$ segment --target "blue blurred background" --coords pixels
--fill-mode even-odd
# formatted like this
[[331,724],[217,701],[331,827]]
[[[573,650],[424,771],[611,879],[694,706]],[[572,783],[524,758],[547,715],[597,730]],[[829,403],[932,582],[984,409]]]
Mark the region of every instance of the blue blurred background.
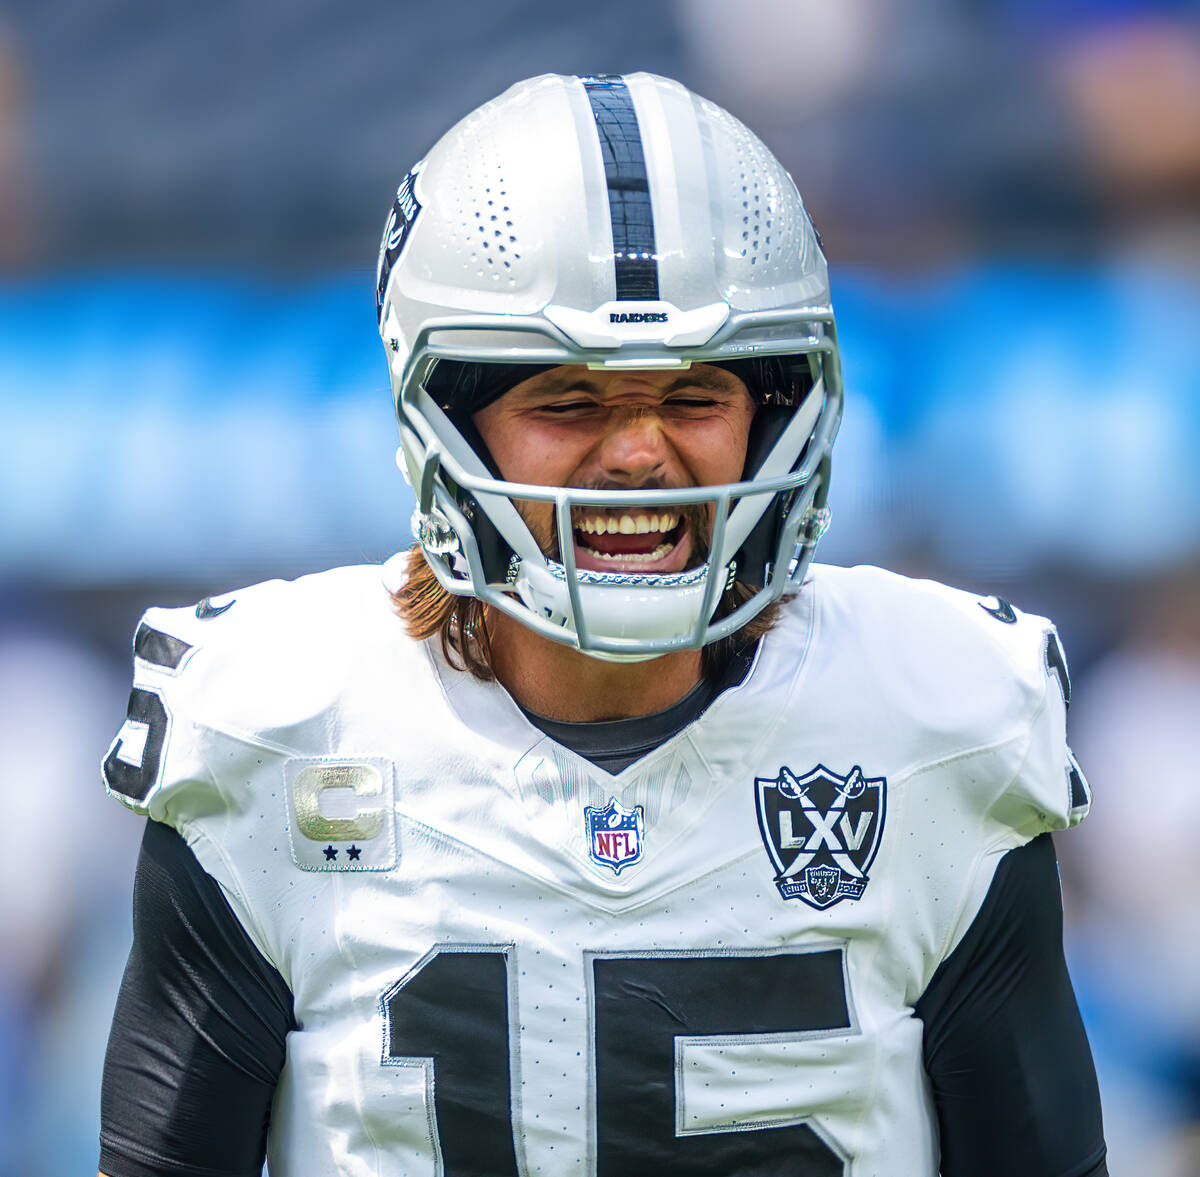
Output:
[[1061,842],[1071,961],[1100,1067],[1115,1174],[1200,1175],[1200,344],[1200,15],[1195,4],[1112,0],[838,0],[607,0],[602,7],[519,0],[417,6],[379,0],[164,4],[141,0],[8,0],[0,16],[0,722],[8,822],[0,864],[0,1177],[94,1172],[100,1061],[130,930],[128,896],[140,824],[102,796],[96,764],[125,712],[131,630],[148,603],[180,604],[248,581],[386,556],[409,542],[410,498],[392,463],[396,437],[372,307],[377,237],[398,179],[453,121],[512,82],[535,73],[649,70],[674,75],[753,125],[792,171],[822,231],[832,264],[849,389],[824,560],[879,563],[1002,596],[1058,619],[1077,680],[1071,735],[1098,797],[1092,819]]

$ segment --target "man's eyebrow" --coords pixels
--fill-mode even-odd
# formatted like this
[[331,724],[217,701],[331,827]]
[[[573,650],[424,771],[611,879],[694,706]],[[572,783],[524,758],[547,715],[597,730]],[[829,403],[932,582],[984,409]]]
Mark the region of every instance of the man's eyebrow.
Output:
[[664,392],[669,393],[686,388],[697,388],[710,391],[729,392],[735,391],[731,380],[738,379],[731,374],[710,368],[706,370],[693,370],[673,381]]
[[597,386],[585,377],[579,376],[546,376],[543,382],[525,390],[525,394],[530,397],[554,396],[569,391],[580,391],[590,393],[598,393]]

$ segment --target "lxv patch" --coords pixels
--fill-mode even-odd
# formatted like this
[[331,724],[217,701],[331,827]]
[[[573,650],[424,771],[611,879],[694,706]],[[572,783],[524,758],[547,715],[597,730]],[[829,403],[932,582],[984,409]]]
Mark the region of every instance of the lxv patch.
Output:
[[820,765],[800,776],[784,765],[774,778],[755,778],[758,821],[765,846],[776,871],[775,883],[783,899],[799,899],[817,909],[825,909],[845,899],[861,899],[869,879],[868,873],[880,844],[886,808],[886,778],[867,778],[857,765],[844,777]]

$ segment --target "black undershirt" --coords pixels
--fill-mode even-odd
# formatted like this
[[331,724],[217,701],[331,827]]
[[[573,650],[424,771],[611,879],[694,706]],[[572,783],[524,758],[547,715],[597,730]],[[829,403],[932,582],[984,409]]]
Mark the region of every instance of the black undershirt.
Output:
[[520,708],[530,722],[559,744],[570,749],[614,776],[697,720],[721,692],[741,683],[748,674],[758,647],[752,644],[740,648],[733,653],[721,671],[704,679],[678,702],[664,710],[648,715],[608,721],[579,723],[558,721]]
[[[104,1066],[100,1170],[111,1177],[260,1177],[272,1098],[285,1058],[285,1035],[297,1028],[288,986],[248,937],[217,884],[174,830],[151,821],[147,823],[134,886],[134,943],[119,995]],[[1062,914],[1056,857],[1048,834],[1004,856],[976,919],[959,945],[938,970],[914,1009],[924,1024],[924,1064],[930,1078],[941,1138],[943,1177],[1107,1177],[1094,1066],[1062,954]],[[528,716],[551,737],[614,774],[694,721],[722,690],[742,680],[750,667],[752,649],[733,659],[725,673],[657,715],[609,723],[564,724]]]

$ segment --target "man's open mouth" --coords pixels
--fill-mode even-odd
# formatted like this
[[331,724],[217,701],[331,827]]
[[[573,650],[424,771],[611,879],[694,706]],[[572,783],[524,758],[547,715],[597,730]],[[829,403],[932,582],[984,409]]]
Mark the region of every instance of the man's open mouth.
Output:
[[573,516],[576,565],[585,569],[611,571],[673,572],[682,570],[692,545],[689,541],[691,531],[685,515],[677,510],[612,512],[577,509]]

